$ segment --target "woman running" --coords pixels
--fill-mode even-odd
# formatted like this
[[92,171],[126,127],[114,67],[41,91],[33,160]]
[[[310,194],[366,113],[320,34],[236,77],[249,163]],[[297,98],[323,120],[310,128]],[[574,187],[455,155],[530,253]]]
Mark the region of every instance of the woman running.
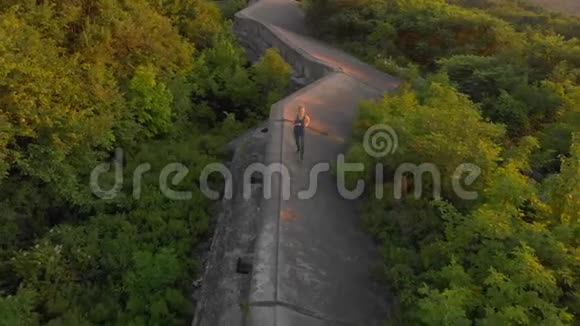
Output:
[[301,156],[299,156],[301,161],[303,160],[304,152],[304,148],[305,128],[309,127],[310,121],[310,117],[306,113],[305,107],[302,105],[298,105],[298,112],[295,120],[294,121],[294,134],[297,148],[297,152]]

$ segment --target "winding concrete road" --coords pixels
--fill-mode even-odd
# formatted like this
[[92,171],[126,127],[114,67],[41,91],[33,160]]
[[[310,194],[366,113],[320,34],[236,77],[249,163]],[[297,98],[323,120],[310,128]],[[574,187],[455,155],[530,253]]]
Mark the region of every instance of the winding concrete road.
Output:
[[[263,224],[259,233],[255,252],[248,312],[245,317],[245,324],[253,326],[364,325],[382,325],[389,314],[388,293],[373,281],[372,270],[380,265],[380,256],[370,238],[363,230],[358,215],[358,202],[342,198],[338,193],[336,179],[328,171],[317,176],[318,188],[313,198],[299,199],[296,193],[309,187],[311,168],[317,163],[334,161],[346,148],[344,140],[350,136],[359,101],[363,99],[377,99],[400,84],[397,80],[342,52],[308,36],[304,21],[304,15],[297,2],[290,0],[260,0],[236,15],[237,20],[251,20],[260,24],[264,29],[250,28],[247,32],[239,31],[244,43],[256,49],[265,45],[252,46],[264,40],[252,39],[253,35],[273,34],[280,43],[271,41],[272,45],[298,51],[298,58],[293,51],[281,51],[295,69],[307,70],[301,58],[307,57],[329,68],[326,75],[274,105],[271,112],[270,125],[271,138],[266,153],[267,163],[280,163],[288,169],[291,192],[290,198],[283,198],[281,190],[285,180],[277,172],[272,179],[273,197],[263,202]],[[304,162],[298,161],[292,134],[292,125],[286,121],[295,119],[297,104],[304,104],[312,120],[311,128],[307,131]],[[317,75],[310,74],[311,79]]]

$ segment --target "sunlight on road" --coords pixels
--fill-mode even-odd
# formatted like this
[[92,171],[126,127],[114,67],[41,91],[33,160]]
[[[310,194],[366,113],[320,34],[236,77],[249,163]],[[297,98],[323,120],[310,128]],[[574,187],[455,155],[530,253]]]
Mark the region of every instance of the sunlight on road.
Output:
[[303,217],[304,216],[301,216],[293,210],[288,208],[281,209],[280,216],[283,221],[295,221]]

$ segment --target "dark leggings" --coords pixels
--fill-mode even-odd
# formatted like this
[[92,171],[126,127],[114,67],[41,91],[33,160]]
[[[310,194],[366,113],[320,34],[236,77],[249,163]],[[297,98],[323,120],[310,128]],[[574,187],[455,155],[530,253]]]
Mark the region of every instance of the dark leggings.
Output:
[[300,154],[300,158],[302,159],[304,155],[304,140],[305,136],[303,132],[295,132],[294,134],[297,148]]

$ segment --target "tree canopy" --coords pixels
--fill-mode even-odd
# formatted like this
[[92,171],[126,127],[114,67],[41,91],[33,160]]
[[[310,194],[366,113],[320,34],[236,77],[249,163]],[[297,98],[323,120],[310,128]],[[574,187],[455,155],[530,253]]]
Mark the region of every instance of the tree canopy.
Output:
[[[367,171],[354,176],[376,181],[375,167],[379,164],[387,174],[383,197],[377,197],[372,186],[362,217],[371,232],[380,240],[384,259],[383,274],[385,280],[398,296],[401,309],[390,322],[397,324],[426,325],[576,325],[580,319],[580,246],[580,173],[578,151],[580,136],[579,58],[578,43],[580,19],[549,12],[521,0],[453,0],[449,1],[395,0],[343,1],[310,0],[306,3],[307,19],[314,33],[343,47],[387,72],[396,74],[406,80],[398,91],[385,95],[380,102],[363,102],[355,123],[347,160],[364,163]],[[370,156],[364,150],[364,135],[373,125],[390,125],[399,137],[397,151],[380,159]],[[406,174],[407,184],[398,184],[393,177],[397,169],[408,164],[419,166],[432,163],[440,174],[441,196],[434,196],[435,178]],[[480,177],[468,183],[455,175],[456,168],[467,163],[478,167]],[[458,195],[453,183],[459,180],[462,187],[478,195],[468,199]],[[412,195],[417,185],[423,190],[419,199]],[[397,198],[398,186],[408,195]]]
[[[198,189],[198,177],[205,165],[222,159],[221,147],[239,133],[267,116],[269,105],[285,94],[289,85],[289,67],[275,50],[270,50],[255,66],[248,62],[232,34],[230,22],[222,18],[220,9],[210,1],[85,0],[6,0],[0,4],[0,325],[182,325],[191,321],[194,306],[189,297],[193,279],[198,277],[201,266],[194,249],[207,238],[213,205]],[[89,185],[91,171],[99,164],[116,160],[116,149],[122,150],[123,181],[118,194],[107,200],[95,197]],[[190,171],[178,187],[192,192],[191,201],[171,201],[159,190],[159,176],[166,164],[182,163]],[[140,189],[134,188],[132,174],[147,163],[151,169],[143,174]],[[101,176],[102,187],[115,180],[112,170]]]

